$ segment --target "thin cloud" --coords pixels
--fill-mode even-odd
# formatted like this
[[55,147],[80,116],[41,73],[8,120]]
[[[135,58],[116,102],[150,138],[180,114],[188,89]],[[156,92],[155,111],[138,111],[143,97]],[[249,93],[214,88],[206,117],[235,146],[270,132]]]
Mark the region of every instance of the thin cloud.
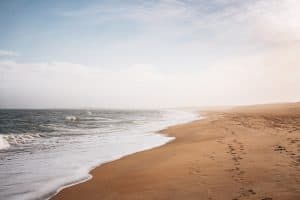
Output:
[[208,105],[239,104],[262,103],[276,101],[296,101],[300,96],[296,91],[300,91],[300,73],[299,62],[295,51],[285,52],[276,50],[263,55],[243,57],[216,62],[214,66],[203,69],[177,71],[170,73],[158,71],[156,66],[145,64],[139,64],[118,70],[97,68],[96,66],[89,66],[65,62],[35,63],[0,62],[1,83],[0,92],[7,95],[1,96],[1,107],[14,107],[18,106],[29,107],[83,107],[88,106],[110,108],[153,108],[166,107]]
[[19,54],[17,52],[5,50],[0,50],[0,56],[19,56]]
[[203,32],[212,36],[218,35],[216,39],[228,40],[234,38],[244,37],[244,40],[250,40],[260,42],[263,40],[267,42],[279,40],[286,40],[293,36],[299,40],[300,26],[298,22],[300,19],[300,15],[298,11],[300,7],[300,2],[296,0],[285,0],[281,1],[273,0],[257,0],[249,1],[229,0],[197,1],[162,0],[153,2],[142,2],[138,4],[129,4],[131,5],[122,4],[117,6],[109,4],[105,5],[94,4],[78,9],[60,11],[59,14],[66,17],[80,19],[88,18],[88,23],[94,25],[93,21],[106,22],[129,21],[137,23],[138,27],[142,30],[141,35],[156,32],[160,38],[162,36],[171,37],[188,37],[199,40],[203,39]]

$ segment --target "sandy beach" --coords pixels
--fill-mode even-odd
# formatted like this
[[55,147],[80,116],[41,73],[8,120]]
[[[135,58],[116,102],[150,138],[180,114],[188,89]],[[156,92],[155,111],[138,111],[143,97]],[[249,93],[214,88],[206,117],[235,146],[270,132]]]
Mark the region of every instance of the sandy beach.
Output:
[[171,127],[161,132],[177,138],[173,141],[160,147],[130,155],[118,160],[104,164],[94,169],[91,173],[93,178],[86,182],[64,189],[51,199],[56,200],[97,199],[202,199],[211,200],[215,199],[234,200],[251,199],[268,200],[286,200],[290,199],[296,200],[300,199],[300,103],[291,103],[287,104],[279,104],[238,107],[231,109],[202,110],[207,118],[186,124]]

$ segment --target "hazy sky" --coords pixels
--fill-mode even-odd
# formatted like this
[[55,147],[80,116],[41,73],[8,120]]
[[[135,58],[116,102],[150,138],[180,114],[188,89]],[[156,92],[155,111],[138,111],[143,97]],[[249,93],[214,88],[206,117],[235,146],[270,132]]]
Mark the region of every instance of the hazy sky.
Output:
[[300,101],[300,0],[292,0],[159,0],[105,1],[95,0],[91,1],[33,0],[0,0],[0,107],[38,108],[79,107],[124,108],[146,108],[260,103],[286,101]]

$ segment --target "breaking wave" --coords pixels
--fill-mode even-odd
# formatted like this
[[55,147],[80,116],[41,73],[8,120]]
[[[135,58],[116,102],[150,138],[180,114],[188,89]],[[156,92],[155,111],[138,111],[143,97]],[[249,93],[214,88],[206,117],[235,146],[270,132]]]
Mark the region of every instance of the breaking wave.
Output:
[[66,116],[65,119],[67,121],[73,121],[71,122],[76,121],[80,120],[79,119],[78,117],[71,115],[70,116]]
[[8,149],[11,145],[14,145],[25,144],[43,136],[39,135],[41,134],[35,133],[31,133],[33,134],[27,133],[25,134],[16,134],[0,135],[0,150],[4,149]]
[[9,148],[10,146],[10,145],[7,140],[2,136],[4,135],[0,135],[0,150]]

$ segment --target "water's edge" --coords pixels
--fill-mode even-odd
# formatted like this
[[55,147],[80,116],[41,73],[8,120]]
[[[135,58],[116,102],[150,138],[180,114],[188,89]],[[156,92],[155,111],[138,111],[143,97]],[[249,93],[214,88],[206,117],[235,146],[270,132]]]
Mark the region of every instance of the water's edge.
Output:
[[61,187],[56,190],[55,192],[46,194],[44,197],[47,200],[49,200],[55,196],[64,189],[86,182],[92,179],[93,177],[91,173],[93,170],[97,168],[102,166],[104,164],[110,163],[121,159],[128,156],[145,151],[148,151],[165,145],[177,139],[176,138],[176,137],[169,136],[166,134],[164,134],[161,132],[171,127],[181,125],[192,123],[196,121],[204,119],[203,115],[199,114],[198,114],[196,118],[190,121],[167,126],[164,128],[157,131],[153,132],[153,134],[158,134],[163,136],[169,139],[169,140],[162,144],[159,144],[150,148],[141,150],[142,151],[138,151],[125,155],[123,155],[115,159],[109,160],[105,162],[100,163],[95,166],[91,167],[88,171],[88,173],[86,178],[80,179],[77,181],[73,181],[72,183],[68,183]]

